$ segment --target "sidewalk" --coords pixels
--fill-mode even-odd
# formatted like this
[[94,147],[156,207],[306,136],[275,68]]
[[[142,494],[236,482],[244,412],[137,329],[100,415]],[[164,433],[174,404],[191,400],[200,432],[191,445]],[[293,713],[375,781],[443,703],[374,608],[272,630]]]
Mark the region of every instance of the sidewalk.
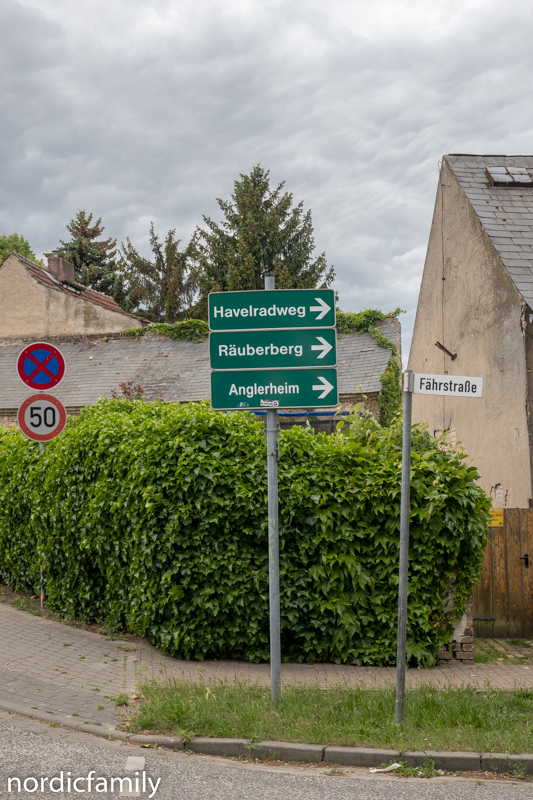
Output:
[[[88,723],[106,726],[117,724],[120,710],[111,699],[121,693],[132,694],[142,677],[171,676],[194,681],[237,677],[269,686],[269,664],[251,664],[241,661],[208,661],[201,663],[174,659],[164,655],[143,641],[114,640],[98,634],[74,628],[18,610],[8,604],[0,603],[0,637],[2,657],[0,663],[0,709],[14,706],[48,713],[52,722],[55,714],[72,719],[73,723]],[[483,688],[487,685],[501,689],[533,688],[533,652],[530,664],[477,664],[469,667],[458,663],[421,670],[407,670],[406,682],[409,687],[425,684],[446,687],[470,684]],[[376,688],[394,684],[395,668],[372,668],[318,664],[314,665],[282,664],[282,680],[285,685],[297,683],[317,683],[324,688],[339,684],[355,687]],[[495,640],[490,643],[506,657],[519,657],[528,650]]]

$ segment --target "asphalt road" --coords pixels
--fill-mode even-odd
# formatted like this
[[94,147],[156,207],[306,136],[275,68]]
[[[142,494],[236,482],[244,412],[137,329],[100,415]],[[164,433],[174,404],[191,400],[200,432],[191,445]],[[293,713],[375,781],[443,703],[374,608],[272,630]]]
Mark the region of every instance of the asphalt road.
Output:
[[[337,776],[322,774],[325,766],[293,767],[257,765],[128,745],[62,729],[6,713],[0,712],[0,798],[39,798],[43,800],[82,798],[86,800],[132,796],[147,798],[152,794],[152,800],[472,800],[520,800],[533,798],[533,785],[488,781],[480,785],[471,780],[442,777],[430,780],[392,778],[385,776],[371,776],[367,770],[356,770]],[[138,776],[141,791],[143,771],[146,775],[146,791],[128,795],[128,782],[123,784],[124,795],[120,793],[120,784],[116,782],[112,792],[109,779],[131,777],[134,783]],[[59,777],[63,771],[63,792],[58,780],[52,783],[53,792],[44,778]],[[81,778],[75,786],[80,791],[68,790],[67,779]],[[92,791],[88,793],[86,777],[94,769]],[[18,792],[18,782],[14,778],[20,778],[22,791]],[[106,792],[104,778],[109,782]],[[12,778],[10,793],[8,782]]]

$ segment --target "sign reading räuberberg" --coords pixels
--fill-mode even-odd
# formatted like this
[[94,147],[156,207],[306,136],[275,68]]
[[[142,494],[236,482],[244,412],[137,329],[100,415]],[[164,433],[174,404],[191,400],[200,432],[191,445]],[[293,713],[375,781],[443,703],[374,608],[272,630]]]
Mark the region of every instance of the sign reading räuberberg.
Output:
[[210,359],[212,368],[218,370],[269,368],[294,368],[322,366],[329,367],[336,365],[336,330],[332,329],[303,330],[216,332],[210,334]]
[[329,289],[297,290],[288,290],[225,292],[218,292],[209,294],[209,326],[212,331],[283,329],[328,328],[335,326],[335,302],[334,291]]
[[482,397],[483,389],[483,378],[479,377],[473,377],[444,375],[414,374],[414,386],[413,393],[419,394],[472,397]]

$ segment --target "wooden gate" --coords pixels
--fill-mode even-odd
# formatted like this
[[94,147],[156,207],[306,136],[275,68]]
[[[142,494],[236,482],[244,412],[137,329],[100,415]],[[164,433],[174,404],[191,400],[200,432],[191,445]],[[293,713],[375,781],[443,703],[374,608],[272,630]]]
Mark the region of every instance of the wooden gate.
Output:
[[533,509],[504,509],[493,511],[492,524],[484,562],[482,575],[474,590],[474,636],[500,638],[533,638]]

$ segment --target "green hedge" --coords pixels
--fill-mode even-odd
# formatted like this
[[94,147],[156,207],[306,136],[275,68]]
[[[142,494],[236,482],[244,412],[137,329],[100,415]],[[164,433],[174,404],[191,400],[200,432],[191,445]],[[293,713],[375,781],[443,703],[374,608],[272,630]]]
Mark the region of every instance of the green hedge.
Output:
[[[39,456],[38,447],[14,430],[0,432],[0,572],[4,581],[20,591],[36,591],[40,564],[44,571],[49,606],[63,615],[102,622],[146,637],[160,648],[183,658],[221,658],[239,655],[251,661],[268,660],[268,583],[266,503],[266,448],[262,423],[245,413],[214,413],[206,403],[185,405],[105,400],[86,410]],[[282,651],[285,661],[394,664],[396,636],[401,430],[396,426],[382,430],[374,421],[357,418],[347,433],[327,437],[298,428],[281,433],[280,487]],[[439,449],[421,428],[414,428],[413,447],[408,640],[408,652],[413,663],[433,663],[437,649],[452,630],[453,614],[443,611],[443,599],[451,582],[456,582],[456,613],[462,613],[467,595],[480,570],[487,533],[487,496],[473,483],[478,474],[458,457]]]

